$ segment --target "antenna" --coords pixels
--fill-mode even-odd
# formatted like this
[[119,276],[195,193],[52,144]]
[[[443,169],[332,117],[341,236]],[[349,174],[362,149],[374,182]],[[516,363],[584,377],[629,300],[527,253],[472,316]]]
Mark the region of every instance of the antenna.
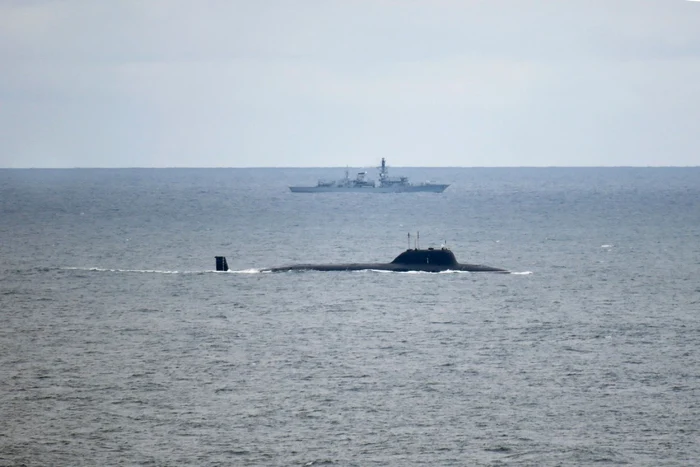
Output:
[[417,230],[417,241],[416,243],[417,247],[415,248],[420,249],[419,238],[420,238],[419,233]]
[[411,237],[410,232],[406,235],[408,235],[408,248],[410,251],[411,243],[410,245]]

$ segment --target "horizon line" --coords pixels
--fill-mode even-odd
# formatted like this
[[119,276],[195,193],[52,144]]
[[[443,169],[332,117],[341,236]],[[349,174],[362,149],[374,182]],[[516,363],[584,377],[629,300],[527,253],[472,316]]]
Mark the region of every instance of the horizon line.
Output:
[[[374,166],[274,166],[221,166],[201,167],[185,166],[141,167],[137,166],[129,167],[94,167],[87,166],[83,167],[0,167],[0,170],[104,170],[212,170],[216,169],[235,170],[276,170],[335,169],[360,169],[373,168]],[[440,166],[396,165],[391,168],[404,169],[698,169],[700,165],[540,165],[482,166],[450,165]]]
[[[57,166],[37,167],[33,166],[25,167],[0,167],[0,170],[124,170],[143,169],[147,170],[170,169],[283,169],[293,169],[297,170],[306,169],[345,169],[349,168],[356,169],[374,168],[374,165],[366,165],[364,166],[112,166],[108,167],[98,166],[83,166],[63,167]],[[564,169],[575,168],[582,168],[586,169],[591,168],[700,168],[700,165],[586,165],[531,165],[509,166],[457,166],[453,165],[441,166],[401,166],[398,165],[389,167],[398,168],[443,169],[511,169],[515,168],[534,169],[545,169],[560,168]]]

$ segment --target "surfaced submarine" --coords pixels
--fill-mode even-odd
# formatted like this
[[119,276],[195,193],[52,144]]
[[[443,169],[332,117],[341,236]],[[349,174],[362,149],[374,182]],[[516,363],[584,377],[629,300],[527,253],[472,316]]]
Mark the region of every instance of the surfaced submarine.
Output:
[[[413,271],[430,272],[455,271],[509,273],[511,272],[503,269],[483,265],[463,263],[458,262],[453,252],[445,247],[437,249],[433,248],[423,249],[416,248],[410,248],[400,254],[391,263],[356,263],[334,264],[300,264],[264,269],[260,272],[310,271],[347,271],[374,270],[400,272],[409,272]],[[222,256],[216,256],[216,271],[229,271],[226,258]]]

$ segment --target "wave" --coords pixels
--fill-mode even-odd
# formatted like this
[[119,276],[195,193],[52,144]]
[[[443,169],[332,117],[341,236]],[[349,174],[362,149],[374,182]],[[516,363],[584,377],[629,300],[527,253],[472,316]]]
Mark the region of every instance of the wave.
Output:
[[160,274],[187,274],[191,275],[198,274],[251,274],[266,273],[270,271],[253,268],[241,270],[218,271],[214,270],[185,270],[181,271],[175,270],[138,269],[101,268],[95,267],[60,267],[59,270],[85,271],[96,272],[127,273]]
[[93,272],[102,272],[125,273],[138,273],[161,274],[202,274],[216,271],[188,271],[166,270],[138,269],[126,269],[108,268],[86,267],[62,267],[58,270],[90,271]]
[[269,270],[265,270],[253,268],[249,268],[251,269],[238,270],[218,271],[212,271],[215,272],[221,272],[233,274],[252,274],[265,273],[269,273],[270,271]]

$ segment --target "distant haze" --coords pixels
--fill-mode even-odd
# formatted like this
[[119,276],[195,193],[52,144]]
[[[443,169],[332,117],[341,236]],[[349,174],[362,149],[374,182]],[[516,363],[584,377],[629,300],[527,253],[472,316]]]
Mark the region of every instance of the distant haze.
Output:
[[394,166],[700,166],[700,4],[688,0],[633,0],[539,1],[527,0],[246,0],[136,0],[104,1],[0,0],[0,167],[243,167],[376,166],[383,156]]

